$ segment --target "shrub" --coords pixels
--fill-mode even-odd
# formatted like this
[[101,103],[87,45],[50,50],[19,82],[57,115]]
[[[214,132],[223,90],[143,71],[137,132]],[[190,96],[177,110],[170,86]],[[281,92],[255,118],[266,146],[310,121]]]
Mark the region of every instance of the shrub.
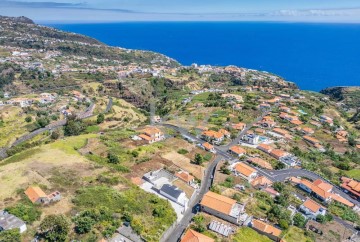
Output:
[[44,218],[44,219],[41,223],[39,229],[39,233],[41,237],[45,238],[46,241],[55,242],[61,242],[66,241],[70,228],[70,224],[66,217],[63,215],[50,215]]
[[28,223],[32,223],[35,221],[39,220],[41,215],[41,211],[33,205],[27,205],[20,203],[12,207],[6,208],[5,210],[10,213],[20,218],[26,222]]
[[32,117],[31,116],[27,116],[25,119],[26,122],[29,123],[32,121]]
[[179,149],[177,152],[180,154],[184,155],[188,153],[189,152],[185,149]]

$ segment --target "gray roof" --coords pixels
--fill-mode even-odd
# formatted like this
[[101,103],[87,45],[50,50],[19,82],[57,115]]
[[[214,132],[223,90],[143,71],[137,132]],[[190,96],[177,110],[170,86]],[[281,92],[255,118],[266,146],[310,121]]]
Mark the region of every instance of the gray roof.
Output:
[[4,229],[2,230],[7,230],[17,228],[19,228],[25,224],[26,223],[17,217],[3,210],[1,210],[0,213],[0,228]]
[[171,197],[178,198],[179,198],[179,196],[184,192],[175,186],[167,184],[164,184],[161,188],[160,190],[165,193],[171,196]]

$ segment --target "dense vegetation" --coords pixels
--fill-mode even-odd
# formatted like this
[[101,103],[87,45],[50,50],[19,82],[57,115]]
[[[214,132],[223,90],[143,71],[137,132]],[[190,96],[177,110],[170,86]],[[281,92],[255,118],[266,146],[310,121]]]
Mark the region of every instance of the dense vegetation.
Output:
[[78,233],[86,233],[95,227],[104,235],[112,234],[122,221],[130,222],[132,228],[141,235],[148,241],[158,241],[163,231],[174,222],[176,215],[168,202],[152,194],[147,193],[139,189],[131,189],[121,192],[115,190],[104,186],[97,186],[80,189],[77,193],[74,202],[78,211],[81,211],[80,215],[75,218],[76,229]]

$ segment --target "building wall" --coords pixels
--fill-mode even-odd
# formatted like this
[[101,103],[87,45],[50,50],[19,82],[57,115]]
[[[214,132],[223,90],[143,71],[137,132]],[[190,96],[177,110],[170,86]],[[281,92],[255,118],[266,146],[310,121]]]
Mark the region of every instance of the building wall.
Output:
[[268,234],[264,232],[253,227],[252,227],[254,230],[261,234],[266,236],[275,241],[279,242],[280,241],[280,237],[279,239],[278,237],[271,234]]
[[215,216],[224,220],[230,222],[234,224],[239,225],[237,218],[231,217],[231,216],[220,212],[205,206],[201,206],[201,210],[205,212]]

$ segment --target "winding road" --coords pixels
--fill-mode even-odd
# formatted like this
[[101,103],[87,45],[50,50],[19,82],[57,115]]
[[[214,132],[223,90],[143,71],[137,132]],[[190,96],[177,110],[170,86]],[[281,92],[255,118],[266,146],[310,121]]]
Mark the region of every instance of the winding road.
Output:
[[[8,155],[7,156],[7,151],[11,148],[21,143],[31,139],[40,134],[46,131],[56,129],[65,125],[66,124],[66,120],[64,119],[62,120],[51,123],[45,127],[43,128],[38,129],[28,134],[23,135],[10,145],[11,146],[1,148],[0,151],[0,160],[5,159]],[[95,104],[91,102],[91,105],[83,112],[76,116],[80,119],[85,119],[94,116],[93,112],[95,108]],[[105,113],[109,112],[110,111],[113,104],[113,101],[111,97],[109,97],[109,100],[106,108],[104,112]]]

